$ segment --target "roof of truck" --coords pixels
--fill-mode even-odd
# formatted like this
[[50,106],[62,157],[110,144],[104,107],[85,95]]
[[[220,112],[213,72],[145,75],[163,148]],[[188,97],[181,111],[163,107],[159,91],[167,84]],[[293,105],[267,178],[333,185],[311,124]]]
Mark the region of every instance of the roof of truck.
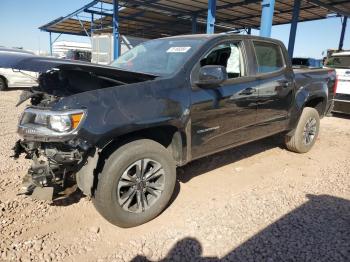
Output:
[[206,39],[208,40],[218,38],[223,38],[227,37],[240,39],[244,38],[247,39],[260,40],[271,41],[282,42],[276,39],[258,36],[250,35],[245,35],[234,33],[220,33],[218,34],[188,34],[182,35],[170,36],[162,38],[160,39]]

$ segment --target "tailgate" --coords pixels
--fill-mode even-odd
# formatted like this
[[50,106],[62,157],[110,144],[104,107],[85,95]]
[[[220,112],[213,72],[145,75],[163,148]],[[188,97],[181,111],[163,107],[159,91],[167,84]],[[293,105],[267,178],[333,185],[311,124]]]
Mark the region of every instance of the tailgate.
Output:
[[339,94],[346,94],[350,95],[350,69],[336,69],[337,78],[338,80],[336,93]]

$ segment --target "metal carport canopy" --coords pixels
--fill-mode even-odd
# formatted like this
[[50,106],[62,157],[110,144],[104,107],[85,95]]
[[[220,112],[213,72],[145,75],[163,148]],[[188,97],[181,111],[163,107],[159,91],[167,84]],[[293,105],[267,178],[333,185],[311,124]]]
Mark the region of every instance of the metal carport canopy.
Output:
[[[129,0],[125,1],[119,1],[119,33],[134,36],[149,38],[156,38],[170,35],[187,34],[194,30],[194,26],[193,19],[195,19],[197,26],[196,32],[205,32],[208,8],[208,0],[203,0]],[[112,4],[113,0],[97,0],[87,5],[77,13],[69,16],[59,18],[39,28],[49,32],[79,35],[86,35],[90,33],[91,29],[99,31],[112,32],[112,23],[113,13],[111,9],[99,8],[100,2]],[[215,32],[221,32],[252,28],[259,29],[262,9],[261,0],[216,0],[216,9]],[[326,18],[331,15],[338,16],[350,16],[350,1],[340,0],[303,0],[300,5],[299,22],[317,20]],[[276,0],[274,8],[273,25],[287,24],[291,22],[293,13],[294,0]],[[99,18],[92,21],[91,18],[86,19],[88,14]],[[83,12],[84,16],[79,17]]]
[[206,27],[206,33],[223,32],[232,31],[237,32],[245,28],[249,34],[252,28],[259,29],[261,36],[270,37],[272,25],[291,24],[289,43],[288,49],[290,57],[293,57],[293,53],[298,22],[318,20],[336,16],[344,16],[341,35],[338,49],[342,49],[347,19],[350,14],[350,0],[224,0],[142,0],[93,0],[93,1],[65,17],[61,17],[39,28],[50,33],[50,50],[52,55],[52,33],[92,36],[92,32],[113,32],[114,38],[114,58],[118,57],[120,53],[119,47],[120,39],[120,34],[147,38],[156,38],[174,35],[203,32]]

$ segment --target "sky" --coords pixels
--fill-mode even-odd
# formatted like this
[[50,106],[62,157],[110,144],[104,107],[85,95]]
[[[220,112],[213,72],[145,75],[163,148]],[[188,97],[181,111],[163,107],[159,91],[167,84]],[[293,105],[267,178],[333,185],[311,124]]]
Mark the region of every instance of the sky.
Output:
[[[90,2],[90,0],[60,0],[56,1],[52,0],[0,0],[0,46],[13,47],[23,47],[23,49],[49,51],[49,34],[41,31],[37,28],[61,16],[64,16],[78,9],[84,5]],[[341,22],[340,18],[330,18],[328,19],[299,23],[297,32],[294,56],[321,58],[323,52],[330,48],[338,48],[341,29]],[[288,46],[290,25],[282,25],[272,27],[272,37],[281,40]],[[90,41],[88,37],[62,35],[59,40],[86,42]],[[344,49],[350,49],[350,21],[346,30],[344,45]],[[54,34],[53,40],[59,35]],[[258,34],[257,30],[252,33]]]

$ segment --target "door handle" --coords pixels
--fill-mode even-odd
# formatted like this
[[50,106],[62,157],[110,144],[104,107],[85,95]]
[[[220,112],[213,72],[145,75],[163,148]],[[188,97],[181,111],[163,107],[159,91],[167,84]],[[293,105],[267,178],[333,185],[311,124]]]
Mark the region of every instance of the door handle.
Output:
[[241,95],[250,95],[256,92],[257,90],[254,88],[248,87],[250,88],[247,88],[241,91],[240,94]]

